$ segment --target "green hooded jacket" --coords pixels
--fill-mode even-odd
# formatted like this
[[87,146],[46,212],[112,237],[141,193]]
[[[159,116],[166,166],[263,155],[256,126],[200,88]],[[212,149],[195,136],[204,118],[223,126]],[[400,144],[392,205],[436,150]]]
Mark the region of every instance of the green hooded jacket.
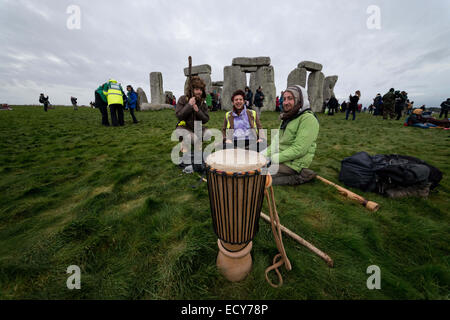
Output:
[[104,96],[104,91],[108,91],[107,90],[108,83],[103,83],[105,84],[100,85],[96,90],[95,92],[99,94],[102,100],[106,103],[107,103],[107,99],[105,95]]
[[[272,163],[281,163],[299,172],[304,168],[308,168],[313,160],[317,145],[316,142],[319,131],[319,123],[315,116],[312,112],[305,112],[305,113],[289,122],[284,130],[280,129],[278,134],[273,138],[272,143],[267,150],[267,156],[271,157]],[[279,145],[278,154],[274,146]]]

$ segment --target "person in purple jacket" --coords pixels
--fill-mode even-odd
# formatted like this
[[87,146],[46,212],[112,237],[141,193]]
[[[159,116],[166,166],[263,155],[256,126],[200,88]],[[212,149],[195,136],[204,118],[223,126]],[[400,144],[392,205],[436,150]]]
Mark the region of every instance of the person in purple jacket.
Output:
[[246,108],[245,103],[245,92],[241,90],[238,90],[233,93],[231,100],[233,105],[233,110],[226,113],[222,130],[224,144],[224,148],[244,147],[255,151],[259,151],[259,144],[263,142],[265,138],[262,130],[262,126],[257,112]]

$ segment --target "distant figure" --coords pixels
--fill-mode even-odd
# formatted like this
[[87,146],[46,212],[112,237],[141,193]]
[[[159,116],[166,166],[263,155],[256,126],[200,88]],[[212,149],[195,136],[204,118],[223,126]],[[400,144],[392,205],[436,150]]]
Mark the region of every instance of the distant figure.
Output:
[[388,119],[388,113],[391,120],[395,117],[395,112],[394,108],[395,104],[395,89],[391,88],[388,93],[387,93],[382,97],[383,109],[383,119],[386,120]]
[[43,93],[41,93],[39,98],[39,102],[43,104],[44,106],[44,110],[46,113],[48,108],[49,102],[49,97],[47,96],[45,97]]
[[74,110],[78,110],[77,105],[77,98],[73,97],[71,97],[71,102],[74,108]]
[[279,108],[280,106],[280,113],[284,112],[283,106],[284,96],[283,98],[284,91],[281,91],[280,99],[279,100],[280,104]]
[[441,106],[441,111],[439,117],[440,119],[444,114],[444,118],[448,118],[448,112],[450,108],[450,98],[447,98],[447,100],[441,103],[440,108]]
[[405,107],[407,98],[407,93],[404,91],[398,92],[400,91],[396,91],[395,94],[395,112],[397,115],[396,121],[397,120],[398,120],[402,117],[402,113]]
[[128,97],[127,102],[127,107],[129,110],[133,120],[133,123],[138,123],[138,122],[134,114],[134,110],[136,109],[137,98],[137,94],[136,93],[131,85],[127,85],[127,92],[128,90],[127,97]]
[[350,101],[347,109],[346,116],[346,120],[348,120],[348,117],[351,111],[353,118],[352,120],[355,120],[356,116],[356,111],[358,107],[358,102],[360,98],[360,94],[361,95],[359,90],[357,90],[354,96],[350,95],[349,98]]
[[205,99],[208,110],[211,111],[212,109],[212,97],[210,93],[209,92],[206,96],[206,99]]
[[256,92],[254,99],[254,104],[259,117],[261,116],[261,109],[263,106],[264,95],[261,87],[259,87]]
[[346,111],[348,107],[348,103],[344,100],[342,104],[341,105],[341,112],[346,112]]
[[245,103],[247,108],[251,108],[253,104],[253,93],[249,87],[245,87]]
[[382,107],[383,103],[382,102],[382,98],[380,93],[378,93],[374,99],[373,101],[374,111],[373,115],[375,116],[382,115]]
[[329,110],[328,115],[331,116],[338,112],[338,108],[339,104],[338,100],[334,97],[336,96],[333,96],[329,99],[328,104],[328,108]]

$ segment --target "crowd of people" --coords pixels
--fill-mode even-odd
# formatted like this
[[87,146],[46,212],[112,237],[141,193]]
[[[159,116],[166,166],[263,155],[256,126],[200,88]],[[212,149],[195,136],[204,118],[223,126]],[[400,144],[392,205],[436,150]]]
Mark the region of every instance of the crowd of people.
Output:
[[[408,93],[405,91],[396,90],[392,87],[386,94],[382,95],[378,93],[368,108],[362,108],[362,106],[359,102],[361,95],[361,91],[357,90],[354,95],[350,95],[348,102],[345,99],[340,105],[337,99],[333,96],[325,101],[323,105],[323,112],[331,116],[339,112],[345,113],[345,118],[347,121],[351,113],[353,120],[356,120],[356,112],[363,112],[367,111],[374,116],[382,116],[384,120],[392,119],[399,120],[405,116],[407,117],[413,115],[414,110],[420,110],[425,111],[426,108],[424,104],[419,108],[414,108],[414,101],[410,101],[408,98]],[[446,122],[448,121],[448,112],[450,109],[450,98],[447,99],[440,104],[441,110],[439,117],[440,118],[444,115],[444,119],[440,126],[446,126]],[[425,117],[431,118],[431,114],[424,113]],[[280,104],[277,99],[277,109]],[[417,111],[415,115],[419,112]]]

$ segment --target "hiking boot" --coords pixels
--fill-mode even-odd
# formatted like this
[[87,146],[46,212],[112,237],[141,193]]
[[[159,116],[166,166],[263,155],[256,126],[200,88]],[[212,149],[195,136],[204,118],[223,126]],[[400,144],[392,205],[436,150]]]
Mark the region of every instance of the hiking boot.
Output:
[[307,168],[303,168],[300,173],[300,177],[305,181],[303,183],[313,180],[317,175],[313,170]]

